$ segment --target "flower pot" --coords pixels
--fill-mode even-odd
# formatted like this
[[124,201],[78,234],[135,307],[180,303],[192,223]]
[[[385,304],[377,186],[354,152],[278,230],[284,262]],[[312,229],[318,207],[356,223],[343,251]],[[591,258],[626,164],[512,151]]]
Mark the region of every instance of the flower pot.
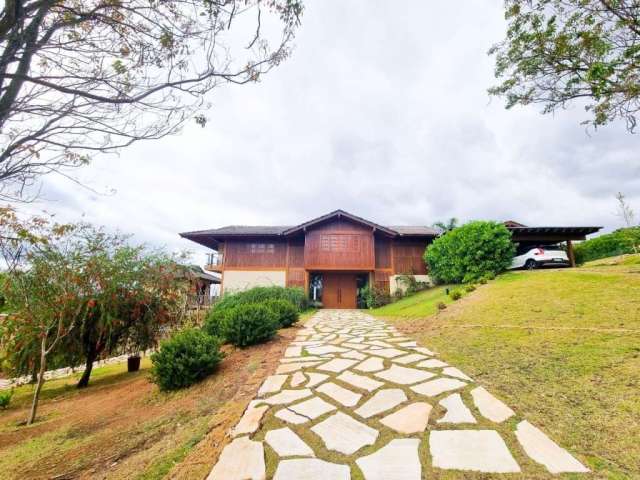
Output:
[[128,372],[135,372],[139,370],[140,366],[141,357],[137,355],[136,356],[132,356],[128,357],[127,362]]

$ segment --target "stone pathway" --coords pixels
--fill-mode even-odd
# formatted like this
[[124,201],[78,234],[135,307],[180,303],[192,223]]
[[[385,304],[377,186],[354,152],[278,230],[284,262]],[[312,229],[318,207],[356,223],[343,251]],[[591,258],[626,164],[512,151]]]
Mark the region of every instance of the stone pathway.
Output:
[[366,480],[421,480],[426,468],[458,471],[461,479],[466,471],[484,472],[498,475],[519,472],[536,477],[543,471],[555,474],[570,472],[585,473],[589,470],[565,450],[460,370],[436,358],[434,353],[399,333],[391,326],[358,310],[322,310],[310,319],[286,351],[277,372],[266,379],[236,427],[229,434],[234,440],[226,446],[208,478],[212,480],[324,480],[362,478]]

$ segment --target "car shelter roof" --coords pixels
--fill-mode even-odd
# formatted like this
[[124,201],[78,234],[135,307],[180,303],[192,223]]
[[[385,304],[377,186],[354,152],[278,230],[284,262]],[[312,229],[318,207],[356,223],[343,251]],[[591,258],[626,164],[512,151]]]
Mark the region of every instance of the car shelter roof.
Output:
[[506,227],[512,232],[512,240],[521,242],[528,241],[533,242],[579,240],[584,240],[587,235],[597,232],[604,227],[598,226],[549,226],[531,227],[520,224],[517,224],[521,226],[513,226],[514,222],[505,222]]

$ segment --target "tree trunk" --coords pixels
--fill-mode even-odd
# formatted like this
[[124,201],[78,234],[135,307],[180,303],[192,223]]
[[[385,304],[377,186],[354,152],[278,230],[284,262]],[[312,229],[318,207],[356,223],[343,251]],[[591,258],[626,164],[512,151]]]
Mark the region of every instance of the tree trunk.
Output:
[[36,415],[39,396],[44,382],[44,375],[46,371],[46,343],[48,337],[44,336],[41,343],[40,362],[40,366],[37,383],[33,398],[30,414],[26,425],[31,425],[35,420]]
[[94,361],[97,359],[98,354],[95,348],[91,347],[87,354],[85,369],[80,380],[77,385],[77,388],[84,388],[88,386],[91,373]]

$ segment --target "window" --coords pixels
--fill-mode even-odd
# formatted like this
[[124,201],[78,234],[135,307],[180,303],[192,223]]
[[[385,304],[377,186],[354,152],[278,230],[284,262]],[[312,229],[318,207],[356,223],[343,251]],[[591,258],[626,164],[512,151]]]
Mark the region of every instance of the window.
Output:
[[275,244],[271,243],[252,243],[248,244],[248,248],[251,254],[269,254],[271,255],[275,253]]
[[356,252],[360,251],[360,239],[359,235],[341,234],[325,234],[320,236],[320,250],[327,252]]

